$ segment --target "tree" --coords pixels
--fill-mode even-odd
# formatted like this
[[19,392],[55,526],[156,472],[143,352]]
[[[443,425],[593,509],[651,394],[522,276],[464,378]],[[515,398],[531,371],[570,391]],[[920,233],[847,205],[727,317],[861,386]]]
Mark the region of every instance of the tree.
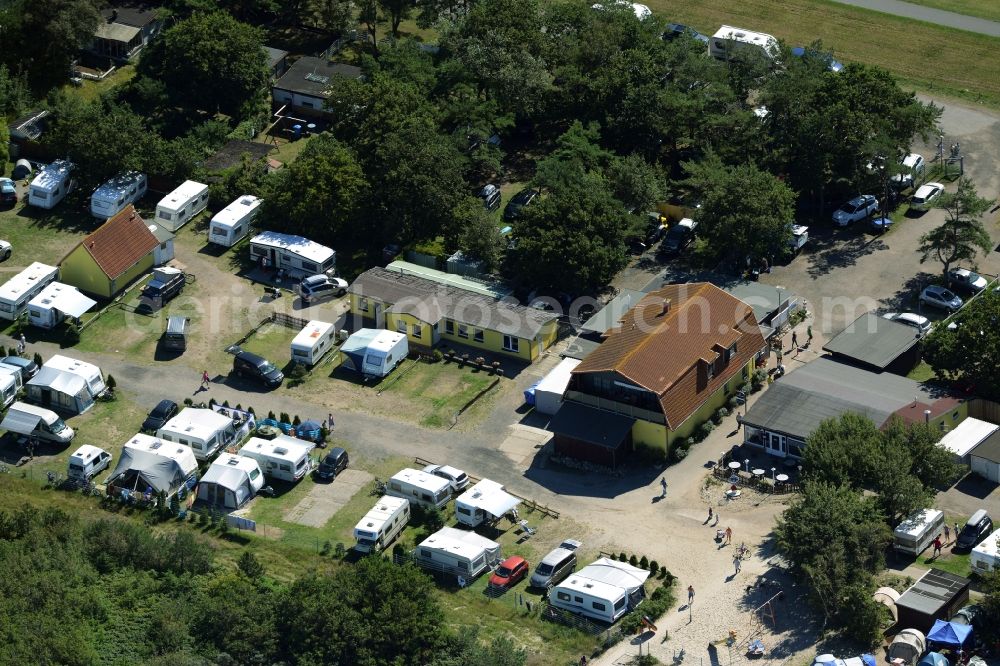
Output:
[[870,484],[878,472],[878,454],[881,448],[881,434],[872,420],[860,414],[848,412],[839,417],[822,421],[807,439],[803,454],[803,474],[808,483],[819,482],[837,486],[857,488]]
[[319,26],[336,35],[345,35],[355,24],[355,16],[356,6],[349,0],[314,0],[310,5],[315,21]]
[[489,644],[483,645],[477,628],[462,628],[457,635],[449,636],[429,666],[464,666],[474,664],[478,666],[524,666],[527,658],[526,650],[516,645],[507,635],[496,636]]
[[995,570],[983,576],[983,585],[984,597],[979,603],[980,609],[977,618],[977,631],[981,632],[978,636],[985,644],[990,645],[1000,641],[1000,571]]
[[1000,364],[1000,328],[997,314],[1000,310],[1000,293],[988,289],[961,309],[954,322],[955,326],[938,326],[925,338],[923,356],[939,377],[948,380],[962,382],[968,389],[985,398],[1000,400],[1000,375],[996,372]]
[[360,0],[360,14],[359,18],[361,22],[365,23],[371,42],[372,52],[375,58],[379,58],[379,49],[377,37],[377,27],[379,20],[379,15],[378,11],[381,5],[377,0]]
[[201,588],[195,598],[192,628],[193,633],[198,640],[228,655],[240,664],[261,663],[271,663],[279,657],[278,648],[280,638],[277,632],[278,616],[281,608],[275,595],[266,586],[258,585],[251,578],[234,574],[227,574],[215,578]]
[[501,235],[493,215],[483,207],[481,200],[469,196],[469,202],[461,208],[459,223],[459,231],[456,241],[448,246],[462,250],[465,256],[482,262],[484,269],[488,272],[494,272],[499,266],[504,245],[504,239]]
[[657,167],[648,163],[638,155],[632,154],[625,157],[612,160],[607,170],[607,175],[612,187],[615,198],[622,202],[628,210],[633,210],[640,214],[665,198],[665,178],[663,172]]
[[16,0],[7,4],[6,11],[0,15],[5,53],[1,57],[9,58],[9,63],[28,76],[36,90],[44,91],[65,80],[71,60],[93,40],[94,33],[101,19],[97,3],[91,0]]
[[995,201],[979,197],[974,184],[968,177],[961,177],[956,193],[943,193],[934,207],[944,209],[946,216],[946,222],[920,237],[921,264],[932,257],[942,263],[944,276],[947,275],[952,264],[963,261],[974,261],[979,249],[988,254],[991,248],[991,239],[981,220],[982,215],[994,205]]
[[907,424],[899,418],[894,416],[882,428],[882,435],[887,443],[894,443],[907,451],[912,462],[908,472],[916,477],[922,486],[929,488],[942,488],[950,485],[961,472],[961,468],[954,460],[953,453],[938,445],[942,433],[936,428],[924,423]]
[[251,551],[245,551],[241,556],[238,562],[238,570],[249,579],[253,581],[258,581],[265,575],[265,568]]
[[413,0],[377,0],[385,13],[389,15],[390,24],[393,38],[399,38],[399,26],[402,21],[409,17],[414,4]]

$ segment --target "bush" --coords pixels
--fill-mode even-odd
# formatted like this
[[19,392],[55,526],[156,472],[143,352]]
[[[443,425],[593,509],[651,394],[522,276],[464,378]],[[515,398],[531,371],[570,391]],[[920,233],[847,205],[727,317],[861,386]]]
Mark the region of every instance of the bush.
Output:
[[64,340],[69,347],[78,343],[79,343],[81,338],[79,326],[75,322],[71,322],[67,327],[64,336]]
[[684,450],[688,450],[693,447],[696,442],[693,437],[688,437],[682,440],[680,445]]
[[305,377],[307,373],[307,368],[305,364],[297,361],[292,363],[285,375],[290,379],[301,379]]
[[281,412],[278,420],[282,423],[290,423],[291,420],[289,414],[285,412]]
[[107,377],[105,382],[107,387],[113,391],[117,385],[115,378],[110,373]]
[[713,422],[717,425],[721,424],[724,418],[729,417],[730,411],[726,407],[722,407],[717,410],[713,416]]
[[292,421],[292,425],[297,427],[297,426],[301,425],[301,421],[300,416],[296,414],[293,419]]
[[33,360],[39,367],[43,365],[43,360],[41,354],[36,352],[33,356]]
[[649,565],[649,561],[645,555],[644,555],[640,558],[639,563],[639,567],[643,569],[648,569]]
[[193,405],[193,401],[190,397],[186,397],[185,399],[184,397],[183,403],[185,406],[189,406]]
[[621,552],[618,557],[619,561],[626,562],[628,559],[627,555],[623,552]]
[[633,554],[629,557],[628,561],[631,566],[638,566],[638,558]]
[[437,363],[442,361],[444,357],[441,351],[437,350],[433,350],[432,354],[433,362]]
[[649,563],[649,569],[651,577],[655,577],[659,570],[659,566],[657,561],[651,560]]
[[699,427],[699,431],[702,433],[702,439],[705,439],[715,428],[715,424],[710,421],[704,423]]
[[230,405],[228,400],[224,400],[222,404],[223,407],[226,408],[230,408]]
[[270,409],[267,415],[267,418],[272,420],[276,420],[276,416],[274,411]]
[[727,408],[732,412],[737,411],[739,407],[739,399],[735,396],[733,396],[728,399],[727,404]]
[[671,462],[675,463],[679,462],[684,459],[688,455],[689,449],[683,448],[678,446],[671,449],[670,458]]

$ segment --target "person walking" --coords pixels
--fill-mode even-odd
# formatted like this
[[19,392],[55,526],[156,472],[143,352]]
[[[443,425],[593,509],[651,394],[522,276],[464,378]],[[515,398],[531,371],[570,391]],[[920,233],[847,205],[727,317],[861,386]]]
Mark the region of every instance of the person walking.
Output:
[[26,340],[25,336],[23,332],[21,332],[19,338],[19,344],[20,354],[24,353],[26,349]]
[[942,548],[942,544],[940,534],[934,538],[933,545],[934,548],[933,553],[933,557],[937,557],[941,554]]
[[688,590],[688,605],[692,607],[695,594],[694,590],[693,585],[689,585]]
[[813,338],[813,333],[812,326],[810,325],[808,326],[807,327],[807,347],[810,346]]
[[708,513],[708,518],[706,521],[706,523],[712,520],[713,516],[713,508],[709,506]]
[[731,527],[727,526],[726,530],[725,531],[726,543],[727,545],[731,543],[732,536],[732,532]]
[[792,343],[793,349],[794,347],[797,352],[798,346],[797,333],[794,329],[792,332]]
[[951,530],[949,525],[945,524],[944,527],[944,544],[950,543],[951,539]]
[[660,484],[662,489],[661,498],[665,498],[667,490],[667,483],[665,479],[665,475],[664,477],[661,477],[661,479]]
[[742,559],[740,554],[735,555],[733,560],[736,574],[740,573],[741,569],[741,565]]
[[711,526],[717,526],[719,522],[720,518],[720,514],[716,511],[714,521]]
[[332,413],[328,413],[327,425],[327,429],[331,432],[334,428],[334,419]]
[[207,372],[207,370],[203,370],[200,389],[207,389],[208,385],[210,382],[210,378]]

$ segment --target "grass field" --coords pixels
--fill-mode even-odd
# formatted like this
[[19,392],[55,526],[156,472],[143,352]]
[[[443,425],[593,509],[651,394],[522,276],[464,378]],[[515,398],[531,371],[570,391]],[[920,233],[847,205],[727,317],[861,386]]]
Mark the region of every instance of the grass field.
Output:
[[420,424],[429,427],[444,427],[448,425],[452,416],[469,400],[489,385],[493,377],[484,372],[459,367],[455,364],[438,363],[432,364],[409,361],[394,372],[401,373],[397,380],[388,385],[385,395],[391,398],[398,396],[414,406],[421,413]]
[[912,3],[934,8],[995,21],[1000,21],[1000,5],[992,0],[907,0]]

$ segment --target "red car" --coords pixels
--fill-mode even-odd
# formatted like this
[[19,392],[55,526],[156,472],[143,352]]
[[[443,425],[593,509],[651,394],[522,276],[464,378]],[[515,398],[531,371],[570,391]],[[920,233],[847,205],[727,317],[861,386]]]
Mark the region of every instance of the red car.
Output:
[[529,563],[523,558],[519,556],[511,556],[502,562],[489,579],[489,585],[495,587],[506,588],[511,587],[528,575],[529,571]]

